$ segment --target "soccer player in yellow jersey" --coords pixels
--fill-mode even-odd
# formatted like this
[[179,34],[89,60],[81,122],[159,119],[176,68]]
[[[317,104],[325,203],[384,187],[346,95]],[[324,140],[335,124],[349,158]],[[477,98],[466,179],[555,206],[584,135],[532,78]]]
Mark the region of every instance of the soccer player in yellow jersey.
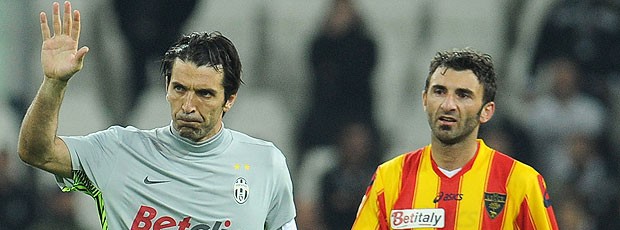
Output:
[[487,146],[483,140],[477,138],[480,125],[489,121],[495,112],[496,78],[491,56],[467,49],[440,52],[432,59],[422,98],[423,104],[432,133],[431,144],[417,150],[399,156],[380,165],[375,174],[360,205],[353,229],[386,229],[519,229],[558,229],[544,179],[535,169]]

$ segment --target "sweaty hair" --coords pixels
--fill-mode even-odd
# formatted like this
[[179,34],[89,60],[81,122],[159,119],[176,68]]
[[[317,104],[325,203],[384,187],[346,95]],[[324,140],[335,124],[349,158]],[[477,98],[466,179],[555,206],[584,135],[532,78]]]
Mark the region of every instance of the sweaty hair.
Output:
[[496,85],[496,74],[493,65],[492,59],[490,55],[481,53],[468,48],[460,49],[461,50],[456,49],[452,51],[443,51],[436,54],[431,61],[428,76],[427,76],[424,90],[427,91],[428,89],[431,75],[440,67],[444,67],[458,71],[471,70],[476,75],[478,80],[483,86],[484,91],[483,96],[483,105],[494,100],[497,88]]
[[231,41],[220,33],[216,31],[211,33],[201,32],[194,32],[183,36],[167,50],[162,60],[161,73],[166,78],[166,85],[170,84],[173,65],[177,57],[184,62],[191,62],[199,66],[205,66],[212,67],[219,71],[223,70],[224,76],[222,84],[224,88],[225,100],[237,92],[240,86],[243,82],[241,78],[241,62],[237,50]]

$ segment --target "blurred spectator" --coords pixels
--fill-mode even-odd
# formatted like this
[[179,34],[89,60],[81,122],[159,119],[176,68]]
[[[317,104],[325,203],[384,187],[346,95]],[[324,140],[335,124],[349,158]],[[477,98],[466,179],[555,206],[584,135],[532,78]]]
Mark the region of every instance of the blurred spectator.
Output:
[[66,193],[61,192],[59,189],[53,189],[44,193],[42,198],[43,204],[40,211],[42,212],[41,218],[37,219],[28,230],[47,230],[52,229],[75,230],[81,230],[86,229],[78,224],[75,214],[73,199],[74,194]]
[[[596,225],[601,223],[601,219],[611,208],[610,202],[603,202],[614,197],[614,191],[604,159],[600,156],[600,150],[605,147],[599,145],[604,128],[605,108],[600,101],[587,94],[583,93],[578,87],[578,79],[582,76],[578,65],[569,58],[559,57],[549,61],[543,68],[537,85],[538,89],[530,108],[528,128],[533,136],[536,157],[538,168],[547,180],[549,191],[563,210],[558,212],[569,216],[558,217],[559,223],[569,220],[573,221],[588,220],[587,227],[591,229],[597,229]],[[588,215],[585,219],[577,219],[570,216],[576,212],[570,210],[570,206],[581,205],[579,209]],[[573,201],[574,196],[583,200],[583,202]],[[577,227],[584,223],[580,223],[572,226]]]
[[37,187],[36,180],[31,178],[24,183],[26,168],[19,159],[16,152],[17,142],[17,127],[19,123],[15,116],[12,107],[9,106],[4,97],[0,97],[0,131],[0,163],[0,230],[25,229],[36,217],[36,195]]
[[322,176],[321,187],[321,208],[322,218],[328,229],[349,229],[353,225],[360,201],[360,197],[363,197],[369,181],[379,162],[378,160],[382,157],[377,150],[379,145],[378,138],[370,125],[363,123],[352,122],[345,125],[340,131],[337,140],[337,165]]
[[309,50],[312,78],[311,82],[312,86],[312,101],[306,117],[298,131],[298,151],[301,155],[299,159],[303,161],[303,155],[312,148],[324,145],[331,145],[335,139],[336,127],[346,119],[353,118],[367,122],[374,126],[375,122],[372,114],[373,108],[372,76],[377,60],[377,54],[375,41],[369,34],[361,17],[356,10],[352,0],[333,0],[327,15],[318,35],[313,39]]
[[539,93],[531,103],[527,129],[532,132],[537,161],[540,165],[539,169],[548,181],[552,181],[562,177],[567,167],[570,167],[570,159],[564,150],[570,141],[569,137],[578,133],[582,134],[597,140],[601,136],[605,114],[605,109],[599,101],[579,90],[577,82],[581,75],[579,68],[572,60],[565,58],[558,58],[549,62],[541,73],[545,76],[538,79],[540,83],[536,85]]
[[[570,137],[566,147],[566,151],[570,159],[570,165],[563,174],[565,177],[560,180],[563,186],[559,188],[563,196],[568,191],[573,191],[577,196],[582,197],[583,202],[580,208],[586,211],[591,218],[592,216],[592,221],[587,222],[589,226],[596,226],[603,230],[600,225],[609,212],[616,208],[612,202],[600,202],[614,199],[618,190],[614,182],[605,166],[604,162],[599,153],[599,149],[592,138],[586,135],[577,134]],[[573,202],[563,198],[562,202]]]
[[567,56],[574,60],[578,66],[585,74],[578,79],[578,85],[589,94],[593,95],[609,106],[609,81],[620,81],[620,1],[614,0],[556,0],[555,4],[551,5],[538,39],[534,59],[531,70],[533,74],[548,61],[561,56]]
[[297,211],[296,221],[297,221],[299,230],[325,229],[324,223],[320,218],[321,180],[323,175],[328,171],[335,167],[337,163],[336,158],[336,151],[333,146],[323,146],[321,147],[312,149],[306,153],[306,157],[300,166],[297,175],[294,186],[295,190],[295,200]]
[[29,183],[31,182],[23,183],[18,182],[12,174],[11,176],[10,158],[11,158],[9,154],[15,154],[17,153],[10,152],[6,146],[0,144],[0,230],[26,229],[32,223],[36,216],[35,214],[36,210],[35,205],[36,185]]
[[128,46],[129,64],[129,72],[122,78],[125,83],[121,86],[127,87],[127,92],[124,92],[124,109],[117,114],[112,114],[115,120],[114,123],[125,124],[140,102],[142,94],[148,89],[152,81],[149,77],[150,72],[147,71],[150,65],[157,63],[167,49],[179,36],[182,32],[184,24],[191,15],[196,7],[198,0],[134,0],[130,1],[118,0],[113,0],[113,6],[114,10],[118,15],[119,23],[122,34]]
[[[620,218],[620,193],[616,193],[616,196],[610,201],[609,202],[613,208],[608,214],[607,217],[601,226],[602,229],[620,229],[620,221],[618,221]],[[620,178],[615,177],[614,180],[616,180],[616,184],[618,184]]]
[[336,132],[335,146],[317,148],[310,152],[306,161],[301,165],[298,182],[296,186],[296,202],[298,210],[298,221],[300,229],[350,229],[354,221],[358,206],[373,173],[382,157],[381,151],[382,145],[377,131],[368,123],[361,121],[350,121],[339,125]]
[[493,119],[486,124],[481,126],[479,136],[486,141],[485,142],[489,146],[516,159],[529,165],[533,165],[534,163],[532,149],[532,142],[530,133],[516,121],[510,119],[510,117],[497,112]]
[[557,202],[554,206],[556,210],[559,229],[566,230],[590,230],[597,229],[590,214],[584,209],[585,205],[585,201],[580,197],[574,194],[572,189],[567,188],[563,197],[562,202]]

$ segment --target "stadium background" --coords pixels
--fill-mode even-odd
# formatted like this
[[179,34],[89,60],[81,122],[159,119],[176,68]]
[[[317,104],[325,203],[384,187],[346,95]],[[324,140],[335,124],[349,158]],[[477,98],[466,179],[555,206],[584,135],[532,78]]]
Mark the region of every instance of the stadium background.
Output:
[[[388,143],[385,159],[429,143],[429,130],[420,100],[429,61],[436,51],[469,46],[491,54],[495,61],[499,79],[498,111],[521,123],[527,123],[529,118],[528,105],[522,96],[528,91],[529,67],[542,23],[554,0],[539,1],[477,0],[466,1],[430,0],[407,1],[401,0],[361,0],[355,2],[371,33],[378,42],[379,60],[373,79],[376,117],[380,129]],[[308,44],[316,33],[330,1],[272,0],[204,0],[199,3],[182,32],[218,30],[230,38],[237,46],[244,66],[243,75],[246,85],[242,86],[236,106],[225,118],[226,126],[272,141],[287,155],[295,179],[298,171],[293,163],[297,157],[294,141],[295,130],[307,108],[309,98]],[[51,1],[2,1],[0,9],[0,19],[3,25],[0,29],[0,94],[1,132],[0,147],[9,153],[9,177],[21,179],[20,186],[32,186],[37,193],[45,193],[56,189],[52,175],[30,169],[17,160],[15,153],[17,130],[21,115],[15,105],[21,100],[29,102],[35,94],[41,79],[38,11],[51,12]],[[91,47],[83,69],[69,86],[60,115],[59,135],[82,135],[112,125],[102,104],[102,95],[113,101],[123,101],[125,85],[118,83],[122,73],[127,71],[126,44],[120,34],[110,0],[98,1],[73,0],[73,8],[81,10],[83,18],[81,44]],[[150,128],[165,125],[169,122],[169,112],[162,80],[158,76],[156,59],[151,61],[151,83],[136,112],[130,115],[129,124],[142,128]],[[88,229],[98,229],[97,211],[91,199],[82,195],[70,196],[76,219]],[[618,155],[618,118],[605,125],[613,145],[611,156]],[[97,66],[102,59],[110,63],[103,77]],[[613,87],[610,100],[616,103],[620,94],[618,87]],[[618,108],[611,106],[608,115],[617,118]],[[110,92],[101,92],[104,83],[110,85]],[[611,184],[617,183],[617,177],[605,178]],[[619,85],[617,79],[610,84]]]

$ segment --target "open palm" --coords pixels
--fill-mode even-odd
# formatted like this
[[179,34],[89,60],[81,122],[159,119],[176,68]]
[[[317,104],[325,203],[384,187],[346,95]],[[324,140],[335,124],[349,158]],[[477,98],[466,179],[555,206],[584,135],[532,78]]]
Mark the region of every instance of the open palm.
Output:
[[82,69],[84,56],[88,52],[88,48],[84,47],[77,50],[80,32],[80,15],[78,10],[71,12],[71,4],[65,1],[64,8],[64,13],[62,23],[60,17],[60,8],[58,3],[53,3],[53,14],[52,18],[54,34],[52,35],[48,24],[46,15],[42,12],[40,16],[41,28],[43,40],[41,55],[41,60],[44,73],[46,77],[59,80],[67,81],[78,71]]

